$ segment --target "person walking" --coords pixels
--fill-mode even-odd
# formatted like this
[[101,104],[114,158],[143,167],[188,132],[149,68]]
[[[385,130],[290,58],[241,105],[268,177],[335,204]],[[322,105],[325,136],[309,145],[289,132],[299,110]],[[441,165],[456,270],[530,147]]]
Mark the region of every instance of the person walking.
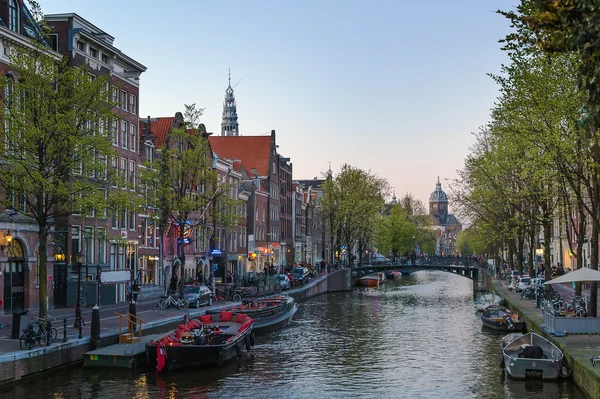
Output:
[[170,281],[170,291],[173,292],[177,291],[177,286],[178,280],[177,275],[178,274],[174,273],[173,274]]
[[135,281],[134,282],[132,288],[133,302],[137,303],[138,299],[139,291],[140,293],[140,288],[137,280]]

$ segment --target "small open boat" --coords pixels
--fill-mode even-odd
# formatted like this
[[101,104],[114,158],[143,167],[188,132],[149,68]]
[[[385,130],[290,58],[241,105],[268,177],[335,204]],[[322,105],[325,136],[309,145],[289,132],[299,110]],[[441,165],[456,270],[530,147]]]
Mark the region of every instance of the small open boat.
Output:
[[548,380],[554,380],[561,376],[567,376],[569,373],[567,368],[563,364],[563,354],[560,349],[551,342],[543,337],[533,332],[530,332],[525,334],[513,333],[502,338],[502,361],[501,366],[505,368],[508,374],[513,378],[526,379],[530,378]]
[[146,359],[150,368],[156,367],[157,372],[171,371],[178,368],[200,366],[210,364],[222,365],[226,361],[233,358],[241,358],[243,348],[249,351],[254,344],[254,320],[245,314],[222,311],[218,314],[200,316],[198,320],[192,319],[186,324],[180,324],[178,329],[172,332],[156,338],[146,344]]
[[[280,329],[288,325],[291,321],[298,308],[298,306],[292,297],[284,295],[277,295],[249,301],[243,301],[242,305],[225,309],[232,311],[246,314],[254,320],[254,331],[256,335],[266,334]],[[219,314],[220,310],[212,309],[205,312],[208,314]]]
[[524,320],[516,313],[514,313],[507,309],[498,305],[491,305],[486,308],[481,315],[481,320],[486,327],[501,331],[522,331],[524,327]]
[[366,287],[378,287],[380,283],[380,280],[378,276],[364,276],[359,279],[358,284],[359,286]]
[[402,276],[409,276],[411,275],[411,271],[409,269],[405,268],[404,267],[401,271]]
[[398,279],[401,278],[401,273],[397,271],[391,271],[386,274],[386,278],[390,280],[394,279]]
[[488,294],[482,295],[475,301],[475,304],[477,311],[483,311],[488,307],[494,305],[499,305],[500,301],[502,301],[501,297],[493,293],[486,293]]

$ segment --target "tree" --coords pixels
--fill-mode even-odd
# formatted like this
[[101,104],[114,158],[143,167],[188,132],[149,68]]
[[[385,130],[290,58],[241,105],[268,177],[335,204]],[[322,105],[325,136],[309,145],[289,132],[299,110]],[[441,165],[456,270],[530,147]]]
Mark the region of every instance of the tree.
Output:
[[392,254],[394,262],[399,254],[410,252],[413,250],[413,238],[417,232],[417,226],[409,220],[410,215],[406,211],[400,204],[391,206],[389,215],[381,218],[376,225],[375,236],[374,242],[379,252],[386,255]]
[[488,243],[485,239],[486,236],[479,231],[476,226],[472,226],[467,228],[460,232],[457,238],[456,246],[458,251],[460,252],[462,256],[470,256],[473,254],[478,254],[483,255],[488,245]]
[[147,164],[141,180],[151,188],[147,192],[154,196],[150,201],[158,205],[162,211],[164,222],[176,230],[180,270],[179,293],[183,299],[185,282],[184,277],[186,260],[185,247],[190,241],[194,230],[219,223],[232,224],[237,220],[230,207],[237,205],[236,200],[228,197],[228,186],[226,179],[222,179],[213,167],[213,159],[207,132],[203,124],[198,123],[203,110],[193,105],[186,105],[180,126],[171,128],[166,138],[165,143],[159,150],[159,154],[153,162]]
[[28,45],[11,47],[10,68],[13,73],[0,83],[4,108],[4,123],[0,124],[1,148],[0,188],[6,193],[3,201],[5,208],[11,208],[31,219],[38,227],[40,275],[39,298],[39,316],[45,318],[47,306],[47,245],[51,229],[57,221],[76,213],[84,215],[94,210],[107,209],[107,201],[99,189],[106,186],[107,175],[106,160],[113,154],[108,121],[112,115],[112,105],[108,100],[108,82],[106,77],[92,78],[86,71],[86,66],[72,67],[68,65],[68,59],[50,51],[45,42],[49,30],[43,19],[43,15],[38,3],[30,2],[32,19],[40,28],[38,37],[31,39]]
[[379,177],[374,174],[349,165],[344,163],[339,174],[332,178],[328,178],[323,185],[323,191],[322,204],[324,213],[328,220],[330,233],[334,241],[332,250],[341,253],[341,246],[346,246],[349,252],[356,246],[361,257],[371,239],[375,223],[384,207],[384,199],[389,193],[389,183],[384,179]]

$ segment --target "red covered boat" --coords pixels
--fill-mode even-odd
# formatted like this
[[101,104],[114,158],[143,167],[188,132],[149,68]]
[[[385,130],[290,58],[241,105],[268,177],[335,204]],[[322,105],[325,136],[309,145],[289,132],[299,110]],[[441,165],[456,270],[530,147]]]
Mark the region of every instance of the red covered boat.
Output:
[[212,364],[221,365],[226,361],[233,358],[241,358],[243,349],[249,350],[254,344],[254,320],[246,314],[222,311],[219,313],[200,316],[199,319],[192,319],[186,324],[180,324],[178,330],[157,338],[146,344],[146,352],[147,362],[150,367],[156,367],[157,372],[163,372],[183,367],[191,367]]

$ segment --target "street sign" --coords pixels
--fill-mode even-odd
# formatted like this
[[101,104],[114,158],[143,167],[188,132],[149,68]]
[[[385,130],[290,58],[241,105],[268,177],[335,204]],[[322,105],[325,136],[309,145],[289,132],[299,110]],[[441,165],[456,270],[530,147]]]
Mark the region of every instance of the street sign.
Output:
[[100,276],[100,284],[111,284],[129,282],[131,278],[131,272],[128,268],[123,270],[117,270],[101,271]]
[[216,249],[212,250],[211,254],[214,256],[221,256],[222,254],[221,250],[219,249]]

